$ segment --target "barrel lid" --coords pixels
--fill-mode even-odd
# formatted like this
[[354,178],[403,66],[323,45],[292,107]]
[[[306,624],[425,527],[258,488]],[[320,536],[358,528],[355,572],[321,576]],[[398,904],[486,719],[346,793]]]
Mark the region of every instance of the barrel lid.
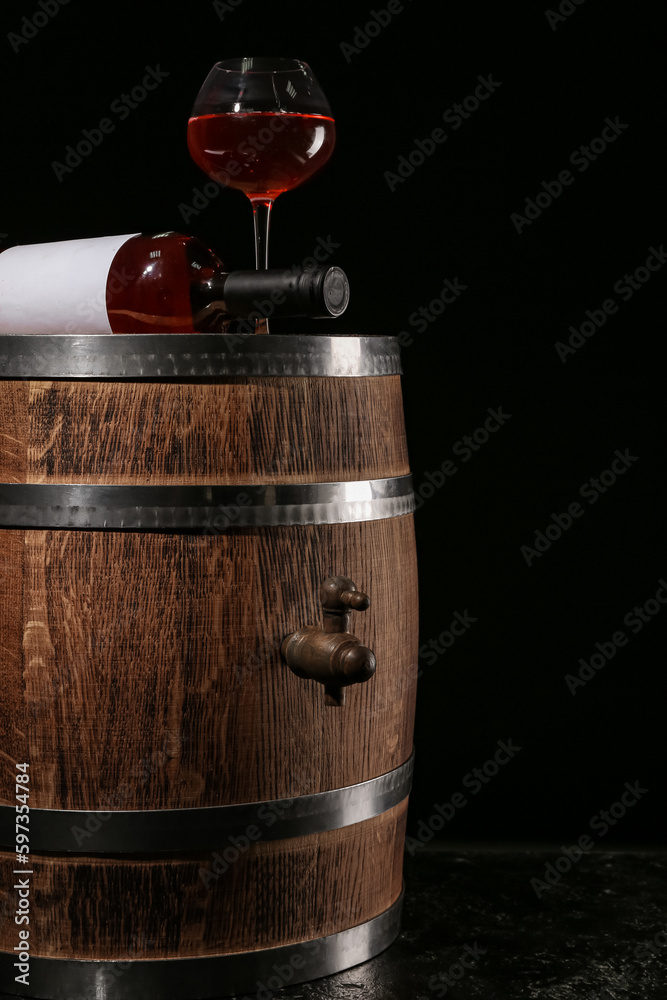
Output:
[[189,378],[212,379],[235,376],[283,377],[296,376],[357,377],[402,374],[398,337],[341,335],[163,334],[70,335],[0,335],[0,379],[98,379],[129,380],[146,379],[167,380]]

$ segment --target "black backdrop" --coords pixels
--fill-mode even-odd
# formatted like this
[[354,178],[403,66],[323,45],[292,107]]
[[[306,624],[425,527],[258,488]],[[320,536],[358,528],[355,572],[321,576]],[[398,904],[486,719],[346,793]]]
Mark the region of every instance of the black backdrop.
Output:
[[[302,0],[164,3],[6,2],[1,10],[2,154],[0,221],[4,245],[170,228],[199,235],[235,267],[253,266],[250,207],[242,194],[227,189],[204,204],[205,179],[188,157],[184,131],[193,100],[210,66],[220,58],[252,54],[297,56],[311,64],[333,107],[338,137],[334,157],[319,177],[277,200],[272,223],[271,263],[297,264],[322,241],[336,244],[329,260],[348,271],[354,294],[347,314],[326,332],[403,334],[404,396],[412,469],[423,503],[418,513],[422,652],[416,728],[417,770],[410,814],[413,847],[431,836],[464,839],[572,841],[590,830],[590,818],[621,798],[626,782],[645,788],[621,807],[603,842],[657,842],[660,836],[666,606],[654,598],[666,575],[662,333],[659,320],[666,268],[660,254],[667,232],[661,199],[663,118],[659,105],[664,60],[649,5],[613,10],[588,0],[544,6],[402,3],[311,4]],[[116,128],[60,180],[52,166],[107,116]],[[149,66],[166,74],[153,92],[122,116],[113,103],[140,84]],[[559,531],[553,518],[577,501],[580,514]],[[499,742],[522,748],[488,766]],[[586,684],[568,683],[599,652]],[[534,554],[536,534],[551,525],[542,552]],[[449,624],[463,618],[468,624],[452,642]],[[571,352],[557,351],[587,321]],[[644,620],[626,615],[650,602]],[[509,415],[488,424],[489,410]],[[626,644],[606,645],[621,630]]]

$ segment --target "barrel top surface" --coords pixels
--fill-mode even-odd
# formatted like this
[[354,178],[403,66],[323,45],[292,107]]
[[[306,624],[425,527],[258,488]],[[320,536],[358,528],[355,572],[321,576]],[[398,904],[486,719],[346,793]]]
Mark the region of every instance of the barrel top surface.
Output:
[[166,379],[248,376],[284,377],[299,376],[349,377],[397,375],[402,373],[398,338],[393,336],[317,335],[140,334],[74,335],[0,335],[0,378],[9,379]]

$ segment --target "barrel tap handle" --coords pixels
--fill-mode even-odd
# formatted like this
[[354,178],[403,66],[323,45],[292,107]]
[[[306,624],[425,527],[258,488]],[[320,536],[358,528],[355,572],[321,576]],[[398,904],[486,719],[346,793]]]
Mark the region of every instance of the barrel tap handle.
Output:
[[326,578],[320,586],[320,598],[323,609],[323,628],[307,625],[285,637],[281,646],[281,652],[291,670],[299,677],[316,680],[324,685],[326,705],[340,707],[345,704],[345,687],[370,680],[376,669],[376,655],[350,632],[351,610],[366,611],[371,603],[369,597],[358,589],[351,579],[341,576]]

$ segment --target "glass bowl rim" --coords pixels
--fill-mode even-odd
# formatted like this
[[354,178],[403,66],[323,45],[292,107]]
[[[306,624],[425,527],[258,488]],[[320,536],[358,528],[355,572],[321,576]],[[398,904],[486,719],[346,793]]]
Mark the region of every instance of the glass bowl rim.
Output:
[[[283,57],[238,57],[221,60],[215,63],[211,70],[215,70],[243,75],[257,73],[291,73],[305,70],[312,73],[309,65],[302,60]],[[277,68],[262,67],[243,69],[241,65],[245,62],[272,63]],[[278,64],[291,64],[281,69]],[[238,64],[233,66],[224,64]]]

